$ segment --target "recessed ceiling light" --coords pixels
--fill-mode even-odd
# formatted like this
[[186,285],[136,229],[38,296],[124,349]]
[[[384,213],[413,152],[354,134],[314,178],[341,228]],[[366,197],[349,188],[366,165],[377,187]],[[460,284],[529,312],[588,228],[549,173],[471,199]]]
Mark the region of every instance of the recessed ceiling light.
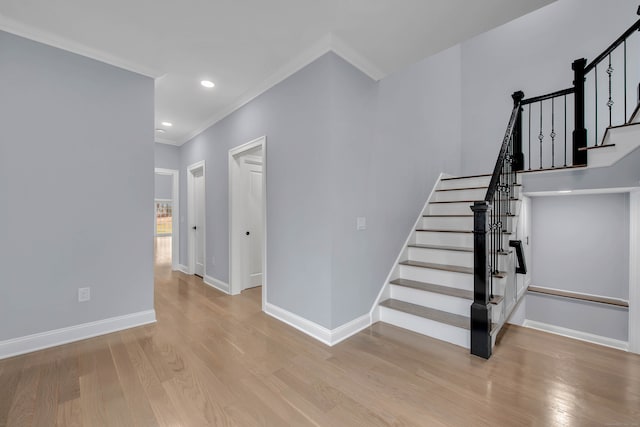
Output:
[[156,132],[161,133],[165,133],[165,130],[163,129],[155,129]]
[[168,127],[170,127],[174,125],[170,122],[164,121],[160,123],[163,124],[161,125]]
[[216,85],[214,83],[208,80],[202,80],[200,83],[203,87],[208,88],[212,88]]

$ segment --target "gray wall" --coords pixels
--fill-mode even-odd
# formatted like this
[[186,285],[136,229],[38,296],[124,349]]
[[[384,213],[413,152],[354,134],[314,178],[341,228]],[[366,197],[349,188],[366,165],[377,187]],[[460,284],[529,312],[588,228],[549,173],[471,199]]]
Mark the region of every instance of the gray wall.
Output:
[[[0,194],[0,272],[0,340],[8,339],[122,315],[153,309],[153,145],[154,83],[151,79],[80,56],[0,32]],[[77,303],[77,288],[91,286],[91,302]]]
[[532,198],[532,281],[535,285],[624,299],[628,299],[629,272],[629,197],[627,192],[617,194],[575,195]]
[[177,146],[159,143],[154,144],[155,167],[158,168],[171,169],[178,170],[181,164],[180,159],[180,147]]
[[[228,150],[261,135],[267,135],[267,165],[268,301],[331,329],[368,312],[440,172],[458,173],[460,169],[460,50],[453,48],[376,83],[334,54],[325,55],[182,146],[181,192],[186,195],[186,166],[204,158],[207,165],[207,275],[228,282]],[[181,222],[181,262],[186,264],[186,227]],[[356,231],[357,216],[367,217],[367,231]],[[186,213],[186,201],[183,197],[180,208]]]
[[[364,99],[346,87],[364,88],[353,81],[358,73],[345,63],[336,83],[336,93],[340,95],[342,108],[337,115],[348,118],[351,124],[350,132],[340,142],[341,149],[335,153],[332,167],[336,178],[334,197],[341,199],[334,207],[341,215],[340,222],[334,222],[333,296],[333,328],[369,311],[415,222],[432,188],[441,172],[456,174],[460,172],[460,49],[454,47],[417,63],[380,81],[377,85],[372,107],[375,120],[371,124],[359,117],[366,107],[357,104]],[[356,216],[367,216],[368,230],[355,231]],[[366,176],[367,202],[363,204],[363,195],[355,183]]]
[[167,175],[155,174],[155,199],[172,199],[172,194],[173,178],[171,175]]
[[[531,235],[532,257],[531,264],[533,285],[628,300],[629,294],[629,198],[627,192],[618,194],[575,195],[532,198],[532,226]],[[626,310],[606,305],[574,301],[564,298],[552,297],[529,294],[527,298],[526,318],[617,339],[627,340],[628,319]]]
[[535,96],[570,87],[573,79],[571,67],[573,60],[582,57],[592,60],[637,20],[637,1],[627,0],[560,0],[538,10],[462,43],[462,94],[463,98],[462,133],[463,146],[462,165],[465,174],[486,173],[493,167],[512,107],[511,93],[522,89],[527,96]]
[[[267,262],[269,287],[268,301],[325,326],[331,326],[331,234],[329,192],[331,171],[329,165],[331,142],[329,123],[330,81],[328,77],[337,58],[332,55],[326,55],[255,99],[245,106],[208,129],[181,147],[181,194],[187,194],[186,167],[194,162],[206,160],[206,274],[225,282],[229,281],[228,196],[228,150],[263,135],[267,136],[266,160],[268,257]],[[181,264],[187,264],[187,228],[183,219],[187,217],[187,199],[181,197]]]

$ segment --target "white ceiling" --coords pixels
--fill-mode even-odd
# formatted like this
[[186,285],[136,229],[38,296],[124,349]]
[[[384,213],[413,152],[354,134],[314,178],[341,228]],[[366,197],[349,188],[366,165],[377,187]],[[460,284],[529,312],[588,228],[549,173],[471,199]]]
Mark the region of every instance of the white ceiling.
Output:
[[[180,145],[255,96],[329,50],[333,50],[376,80],[399,69],[475,35],[550,3],[555,0],[180,0],[0,0],[0,29],[78,53],[156,78],[156,128],[162,128],[161,121],[170,121],[174,125],[163,134],[156,134],[157,141]],[[198,84],[202,79],[212,80],[217,86],[209,91]]]

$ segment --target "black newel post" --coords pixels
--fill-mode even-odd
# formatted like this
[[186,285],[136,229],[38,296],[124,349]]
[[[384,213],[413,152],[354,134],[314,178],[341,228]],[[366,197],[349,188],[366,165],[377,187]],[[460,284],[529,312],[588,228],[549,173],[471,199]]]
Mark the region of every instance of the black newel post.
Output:
[[488,359],[491,355],[491,313],[489,305],[488,278],[487,241],[487,214],[489,206],[486,201],[476,201],[471,208],[474,213],[474,301],[471,307],[471,318],[470,322],[471,336],[471,354]]
[[573,61],[572,68],[574,72],[575,102],[575,125],[573,133],[573,165],[587,165],[587,151],[579,148],[586,148],[587,144],[587,131],[585,127],[585,68],[587,63],[586,59],[583,58]]
[[[514,162],[512,166],[514,171],[522,171],[524,168],[524,154],[522,148],[522,106],[518,110],[518,111],[513,134],[513,148]],[[514,102],[514,107],[518,106],[524,98],[524,94],[522,91],[518,91],[512,94],[512,98]]]

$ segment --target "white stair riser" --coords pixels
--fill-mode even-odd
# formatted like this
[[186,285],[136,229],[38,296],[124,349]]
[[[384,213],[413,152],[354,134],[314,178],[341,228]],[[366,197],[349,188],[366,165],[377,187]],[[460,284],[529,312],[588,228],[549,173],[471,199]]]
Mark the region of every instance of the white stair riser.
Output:
[[434,269],[410,266],[406,265],[399,265],[399,273],[401,278],[413,280],[445,286],[468,290],[473,290],[473,274],[460,273],[443,270]]
[[380,306],[380,320],[384,322],[428,336],[460,346],[466,348],[470,348],[470,332],[469,330],[445,324],[384,307]]
[[416,231],[416,243],[421,244],[440,245],[460,247],[469,248],[473,248],[473,233],[455,233],[431,231]]
[[446,250],[436,249],[414,248],[410,247],[408,251],[408,259],[416,261],[427,262],[442,264],[455,265],[469,267],[473,267],[473,253],[469,252]]
[[502,305],[504,304],[504,300],[499,303],[500,304],[492,305],[491,306],[491,310],[492,322],[495,323],[500,323],[502,319],[501,320],[502,314]]
[[430,308],[466,316],[470,316],[470,307],[473,301],[472,300],[434,293],[395,285],[391,285],[391,297],[396,300],[404,301]]
[[430,203],[427,208],[427,214],[436,215],[466,215],[473,214],[473,211],[471,209],[472,203]]
[[[473,214],[471,207],[474,203],[466,202],[461,202],[457,203],[431,203],[428,205],[426,214],[433,215],[466,215]],[[511,203],[511,213],[516,214],[518,213],[516,204],[513,200]]]
[[484,187],[488,187],[490,180],[490,175],[485,177],[481,177],[467,178],[447,180],[442,180],[439,185],[437,189],[457,189],[461,188]]
[[435,197],[433,201],[455,201],[466,200],[464,201],[473,200],[484,200],[486,193],[487,189],[484,188],[480,189],[464,189],[453,191],[436,191],[434,194]]
[[453,230],[473,230],[473,217],[470,216],[466,217],[423,217],[420,224],[421,228],[426,229]]
[[[451,271],[403,265],[399,265],[399,277],[406,279],[446,286],[473,291],[473,274],[452,272]],[[494,295],[504,295],[505,279],[494,277],[493,282]]]
[[[449,230],[473,230],[473,217],[439,217],[428,216],[423,217],[418,227],[424,229]],[[518,217],[506,217],[507,225],[506,230],[513,231]]]
[[[441,264],[453,265],[467,267],[473,267],[474,265],[473,252],[420,248],[410,247],[408,250],[408,259],[414,261],[427,262]],[[498,269],[501,271],[506,271],[508,262],[508,257],[504,255],[500,255],[498,258],[499,265]]]

